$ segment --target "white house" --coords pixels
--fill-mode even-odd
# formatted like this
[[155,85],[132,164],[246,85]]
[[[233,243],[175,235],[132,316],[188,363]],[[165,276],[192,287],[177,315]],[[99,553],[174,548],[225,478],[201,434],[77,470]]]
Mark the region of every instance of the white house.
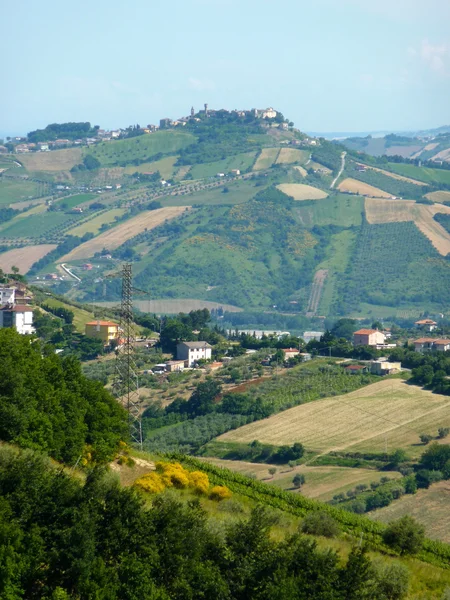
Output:
[[3,287],[1,288],[0,289],[0,305],[10,304],[14,304],[15,302],[15,295],[16,289],[14,288]]
[[211,359],[212,346],[204,341],[199,341],[195,342],[182,342],[177,345],[177,359],[186,361],[189,367],[190,367],[199,360],[207,360]]
[[33,312],[32,307],[24,305],[9,306],[7,305],[0,308],[0,328],[8,327],[11,328],[15,328],[19,334],[31,334],[35,332],[33,325]]

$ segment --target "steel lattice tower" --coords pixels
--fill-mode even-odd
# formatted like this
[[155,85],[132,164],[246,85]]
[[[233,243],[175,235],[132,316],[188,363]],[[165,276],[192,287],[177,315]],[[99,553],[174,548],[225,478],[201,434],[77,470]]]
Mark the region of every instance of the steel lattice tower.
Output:
[[133,319],[132,294],[132,265],[127,263],[122,266],[122,290],[120,316],[120,338],[117,351],[114,387],[114,391],[119,401],[128,412],[131,440],[142,448],[142,431],[140,413],[139,390],[137,368],[133,357],[134,351],[135,335]]

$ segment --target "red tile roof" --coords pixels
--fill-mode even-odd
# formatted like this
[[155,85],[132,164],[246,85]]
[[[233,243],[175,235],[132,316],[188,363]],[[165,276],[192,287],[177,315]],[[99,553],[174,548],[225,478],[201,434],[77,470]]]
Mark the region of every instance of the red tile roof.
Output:
[[118,327],[118,325],[119,324],[108,321],[97,320],[99,321],[93,321],[86,323],[86,325],[93,326],[98,326],[96,325],[105,326],[113,326]]
[[367,368],[361,365],[349,365],[345,367],[345,369],[350,370],[361,370]]
[[33,312],[33,307],[26,305],[17,305],[13,306],[5,305],[0,308],[0,310],[4,311],[17,312]]
[[425,320],[420,320],[415,322],[416,325],[423,325],[428,324],[432,325],[436,325],[438,324],[434,321],[430,319],[423,319]]
[[372,329],[360,329],[353,334],[356,335],[368,335],[379,332],[377,331],[379,330]]
[[432,343],[436,341],[436,338],[420,338],[414,341],[415,344],[422,343],[420,344],[427,343]]

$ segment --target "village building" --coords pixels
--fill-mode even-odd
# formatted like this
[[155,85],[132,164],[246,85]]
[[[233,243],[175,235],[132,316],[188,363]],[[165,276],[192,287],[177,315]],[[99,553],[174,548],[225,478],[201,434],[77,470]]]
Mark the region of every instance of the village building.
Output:
[[367,367],[363,365],[352,364],[344,367],[345,372],[352,375],[355,375],[367,372]]
[[86,323],[85,328],[85,335],[88,337],[102,340],[105,345],[107,345],[114,341],[119,339],[119,325],[110,321],[106,321],[99,320]]
[[422,330],[426,331],[431,332],[437,328],[437,322],[434,321],[430,319],[424,319],[415,322],[416,327]]
[[354,346],[371,346],[375,347],[384,345],[386,337],[381,331],[373,329],[360,329],[353,334],[353,342]]
[[173,361],[168,361],[166,364],[166,370],[169,372],[180,372],[184,371],[185,365],[185,361],[183,360],[171,360]]
[[21,305],[14,305],[8,304],[0,308],[0,328],[14,328],[18,333],[23,335],[27,334],[31,334],[35,332],[35,328],[33,326],[33,310],[31,306]]
[[374,374],[383,376],[397,373],[401,371],[401,362],[391,362],[386,359],[381,359],[371,362],[370,369],[371,373]]
[[443,352],[450,350],[450,340],[446,339],[432,338],[419,338],[412,343],[414,343],[415,351],[422,353],[434,351]]
[[293,358],[299,355],[300,353],[300,351],[298,349],[294,348],[289,348],[287,349],[282,349],[282,350],[284,354],[285,360],[288,360],[289,358]]
[[318,331],[305,331],[302,336],[301,336],[305,343],[308,343],[313,340],[320,340],[320,339],[324,334],[324,332]]
[[198,341],[196,342],[182,342],[177,345],[177,359],[179,360],[186,361],[188,367],[192,367],[198,360],[207,360],[211,359],[212,346],[204,341]]

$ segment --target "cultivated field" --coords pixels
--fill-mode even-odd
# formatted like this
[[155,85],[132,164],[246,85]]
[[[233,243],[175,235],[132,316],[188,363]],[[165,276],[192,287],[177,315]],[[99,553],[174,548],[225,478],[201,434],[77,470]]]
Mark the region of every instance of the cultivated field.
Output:
[[304,184],[290,183],[286,183],[284,184],[280,184],[276,187],[284,193],[290,196],[295,200],[301,201],[302,200],[317,200],[325,198],[329,195],[322,190],[309,185]]
[[106,212],[105,212],[82,224],[77,226],[71,230],[67,231],[67,235],[72,235],[80,237],[87,233],[91,233],[95,234],[99,233],[100,229],[102,225],[107,224],[113,223],[116,217],[120,217],[125,213],[125,209],[112,209]]
[[319,170],[323,172],[324,174],[328,175],[332,175],[332,170],[327,167],[326,167],[320,163],[311,160],[307,165],[307,166],[312,168],[315,170]]
[[395,179],[411,183],[417,185],[421,186],[426,185],[424,182],[394,173],[378,168],[367,165],[365,165],[367,168],[385,175]]
[[242,172],[248,170],[253,163],[257,152],[250,152],[248,153],[243,153],[228,157],[219,161],[215,161],[210,163],[198,164],[193,165],[190,172],[194,180],[209,177],[215,177],[219,172],[230,176],[232,169],[238,169]]
[[413,221],[422,233],[428,238],[439,253],[445,256],[450,252],[450,234],[433,218],[435,214],[440,213],[450,214],[450,207],[441,204],[429,205],[419,204],[414,201],[406,200],[398,200],[366,199],[365,204],[367,221],[372,224],[408,221]]
[[69,149],[64,149],[47,152],[38,152],[20,156],[20,161],[28,171],[67,171],[77,164],[81,162],[82,158],[82,148],[67,148]]
[[176,168],[174,166],[178,158],[177,156],[169,156],[158,161],[146,163],[137,166],[131,165],[125,168],[124,173],[130,175],[136,173],[136,172],[141,173],[159,172],[162,178],[167,179],[171,179],[173,175]]
[[12,221],[5,223],[5,227],[0,229],[0,237],[12,239],[41,237],[49,233],[56,231],[71,220],[75,222],[83,217],[82,213],[80,215],[61,212],[54,212],[44,211],[37,214],[27,215],[19,219],[13,219]]
[[132,218],[112,229],[82,244],[60,259],[61,263],[69,261],[78,260],[92,257],[96,252],[100,252],[104,247],[111,251],[123,244],[126,240],[135,236],[147,229],[153,229],[167,220],[173,219],[183,213],[188,207],[166,207],[164,208],[144,212]]
[[282,148],[279,153],[276,162],[278,164],[286,164],[299,163],[304,164],[309,158],[309,152],[293,148]]
[[343,192],[350,192],[358,194],[365,196],[370,196],[380,198],[391,198],[392,194],[386,192],[380,189],[358,180],[351,178],[347,178],[338,185],[338,189]]
[[391,505],[368,514],[369,517],[379,521],[386,522],[398,519],[406,515],[410,515],[425,527],[426,534],[428,537],[450,543],[450,512],[449,508],[450,490],[450,481],[444,481],[433,485],[428,489],[421,489],[414,495],[406,495],[392,503]]
[[261,151],[257,159],[253,168],[254,171],[269,169],[277,158],[280,152],[280,148],[265,148],[261,150]]
[[304,177],[306,177],[308,173],[307,173],[306,169],[303,168],[305,167],[299,166],[294,166],[295,169]]
[[7,272],[11,271],[12,266],[17,266],[19,269],[21,274],[26,274],[33,264],[57,246],[55,244],[44,244],[40,245],[30,246],[22,248],[10,250],[4,253],[0,254],[0,268]]
[[430,192],[424,196],[435,202],[440,203],[446,203],[446,202],[450,203],[450,192],[448,191],[437,191],[433,192]]
[[[442,427],[450,424],[450,397],[436,394],[411,385],[400,379],[387,379],[357,390],[348,394],[311,402],[282,412],[262,421],[255,422],[220,436],[217,441],[232,441],[248,443],[256,439],[263,443],[279,445],[301,442],[307,449],[321,453],[328,453],[333,450],[346,451],[380,451],[379,439],[387,440],[388,448],[404,447],[409,454],[417,452],[413,444],[419,444],[419,436],[423,431],[427,421],[434,414]],[[409,431],[407,438],[402,437],[405,429]]]
[[434,184],[450,184],[450,171],[445,169],[438,169],[426,167],[420,167],[413,164],[389,163],[389,168],[395,172],[408,177],[413,177],[421,182],[421,185],[425,185],[429,183]]
[[[378,472],[373,470],[330,466],[317,467],[304,465],[297,466],[291,469],[285,466],[237,461],[209,458],[205,458],[206,461],[221,467],[247,475],[254,475],[258,479],[285,489],[293,489],[292,480],[296,473],[304,473],[306,482],[301,489],[301,495],[323,501],[328,501],[337,493],[343,493],[359,484],[368,484],[373,481],[379,481],[384,475],[394,479],[402,476],[399,472]],[[277,472],[273,477],[267,472],[270,467],[277,467]]]
[[[177,314],[181,312],[187,313],[193,310],[199,310],[205,308],[209,310],[221,308],[228,312],[240,312],[244,309],[231,305],[216,302],[191,299],[164,299],[160,300],[134,300],[133,304],[138,309],[144,312],[159,314]],[[118,304],[114,302],[100,302],[95,304],[100,306],[113,307]]]
[[39,192],[39,184],[30,180],[22,179],[14,179],[2,177],[0,180],[0,205],[7,205],[11,203],[15,203],[17,201],[24,201],[38,194]]

